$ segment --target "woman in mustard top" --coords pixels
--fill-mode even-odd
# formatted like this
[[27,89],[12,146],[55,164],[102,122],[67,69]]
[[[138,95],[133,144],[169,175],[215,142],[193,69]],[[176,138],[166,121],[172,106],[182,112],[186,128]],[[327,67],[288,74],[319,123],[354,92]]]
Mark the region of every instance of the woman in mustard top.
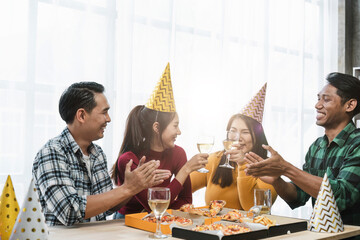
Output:
[[[226,207],[248,211],[254,204],[254,189],[259,188],[271,189],[272,203],[276,200],[277,194],[272,185],[264,183],[260,178],[256,178],[246,175],[244,171],[245,165],[244,154],[251,151],[254,152],[263,158],[266,158],[267,151],[262,148],[262,144],[268,145],[261,123],[248,116],[241,114],[236,114],[231,117],[227,126],[227,131],[237,131],[240,135],[239,144],[233,144],[233,149],[225,152],[221,150],[210,155],[208,159],[208,163],[205,168],[210,171],[207,173],[194,172],[190,174],[192,186],[192,191],[194,192],[206,186],[205,200],[207,205],[212,200],[224,200],[227,202]],[[235,169],[222,168],[217,166],[224,164],[227,154],[230,154],[230,163]]]

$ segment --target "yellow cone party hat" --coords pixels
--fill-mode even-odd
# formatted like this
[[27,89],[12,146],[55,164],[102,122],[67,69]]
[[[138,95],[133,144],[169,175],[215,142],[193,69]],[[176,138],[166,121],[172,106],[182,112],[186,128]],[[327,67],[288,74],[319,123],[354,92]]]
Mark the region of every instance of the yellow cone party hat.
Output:
[[171,80],[169,63],[168,63],[161,77],[147,103],[145,106],[146,107],[150,109],[162,112],[176,112]]
[[316,232],[327,232],[331,233],[340,232],[344,231],[344,227],[333,193],[331,186],[326,173],[325,173],[317,199],[315,203],[314,209],[311,217],[309,226],[309,230]]
[[6,183],[5,183],[1,197],[0,218],[0,223],[1,239],[4,240],[8,240],[9,238],[19,212],[19,206],[16,198],[15,193],[10,175],[8,175]]
[[29,186],[29,188],[22,207],[15,224],[11,235],[10,240],[24,239],[37,240],[39,239],[42,240],[48,239],[49,234],[45,220],[38,197],[33,179]]
[[260,90],[251,100],[246,106],[242,109],[241,114],[245,115],[252,118],[260,123],[262,123],[262,122],[264,107],[266,92],[267,83],[265,83],[263,87]]

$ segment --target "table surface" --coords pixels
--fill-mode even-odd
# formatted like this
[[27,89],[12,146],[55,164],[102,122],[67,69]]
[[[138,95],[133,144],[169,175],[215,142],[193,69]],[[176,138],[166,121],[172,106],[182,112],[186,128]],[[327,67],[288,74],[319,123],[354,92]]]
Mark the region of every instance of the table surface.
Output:
[[[57,226],[49,227],[50,236],[49,237],[50,240],[93,240],[109,240],[128,239],[130,240],[147,239],[150,233],[145,231],[126,226],[124,219],[119,219],[116,220],[78,224],[70,227],[62,226]],[[273,240],[284,239],[302,239],[340,239],[352,236],[360,235],[360,226],[345,225],[345,231],[338,233],[318,233],[309,231],[305,231],[269,238],[267,238]],[[180,239],[176,238],[170,237],[167,239]]]

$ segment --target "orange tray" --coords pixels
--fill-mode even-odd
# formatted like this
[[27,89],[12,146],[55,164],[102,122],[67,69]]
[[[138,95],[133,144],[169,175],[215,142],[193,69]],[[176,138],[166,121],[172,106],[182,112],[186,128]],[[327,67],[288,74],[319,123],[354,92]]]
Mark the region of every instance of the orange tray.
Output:
[[[156,232],[156,223],[152,223],[147,221],[142,220],[142,218],[148,214],[147,212],[143,212],[141,213],[129,214],[125,215],[125,225],[150,232]],[[186,213],[175,210],[170,209],[166,211],[170,214],[184,217],[191,218],[191,216],[184,216]],[[219,217],[214,218],[202,217],[204,220],[204,224],[211,224],[222,219]],[[169,224],[161,224],[161,229],[163,234],[171,234],[171,229]],[[202,208],[208,208],[206,207],[199,207]],[[200,217],[202,216],[197,216]]]

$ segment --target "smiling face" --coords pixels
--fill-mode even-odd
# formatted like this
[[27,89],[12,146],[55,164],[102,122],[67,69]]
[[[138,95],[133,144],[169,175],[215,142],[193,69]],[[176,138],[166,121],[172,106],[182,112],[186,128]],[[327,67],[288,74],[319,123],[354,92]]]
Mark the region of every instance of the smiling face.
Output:
[[240,118],[235,118],[231,124],[229,131],[235,131],[239,133],[240,135],[239,143],[240,145],[240,150],[241,150],[245,153],[246,153],[250,152],[253,148],[254,146],[252,136],[250,129],[246,126],[246,124],[244,120]]
[[345,121],[348,121],[348,117],[346,113],[346,109],[345,104],[341,104],[341,97],[337,93],[337,88],[329,84],[328,84],[318,93],[318,101],[315,106],[317,111],[316,120],[316,125],[322,126],[326,129],[334,129],[338,127],[342,123]]
[[98,93],[96,93],[94,97],[95,98],[96,106],[97,107],[93,108],[91,112],[86,112],[86,125],[85,123],[86,131],[84,131],[84,132],[89,140],[92,141],[100,139],[104,137],[104,131],[107,125],[111,120],[109,115],[108,112],[110,107],[104,94]]
[[161,136],[163,148],[166,149],[175,147],[175,143],[177,136],[181,134],[181,132],[179,128],[179,121],[178,114],[175,114],[174,118],[172,120],[168,125],[163,132]]

